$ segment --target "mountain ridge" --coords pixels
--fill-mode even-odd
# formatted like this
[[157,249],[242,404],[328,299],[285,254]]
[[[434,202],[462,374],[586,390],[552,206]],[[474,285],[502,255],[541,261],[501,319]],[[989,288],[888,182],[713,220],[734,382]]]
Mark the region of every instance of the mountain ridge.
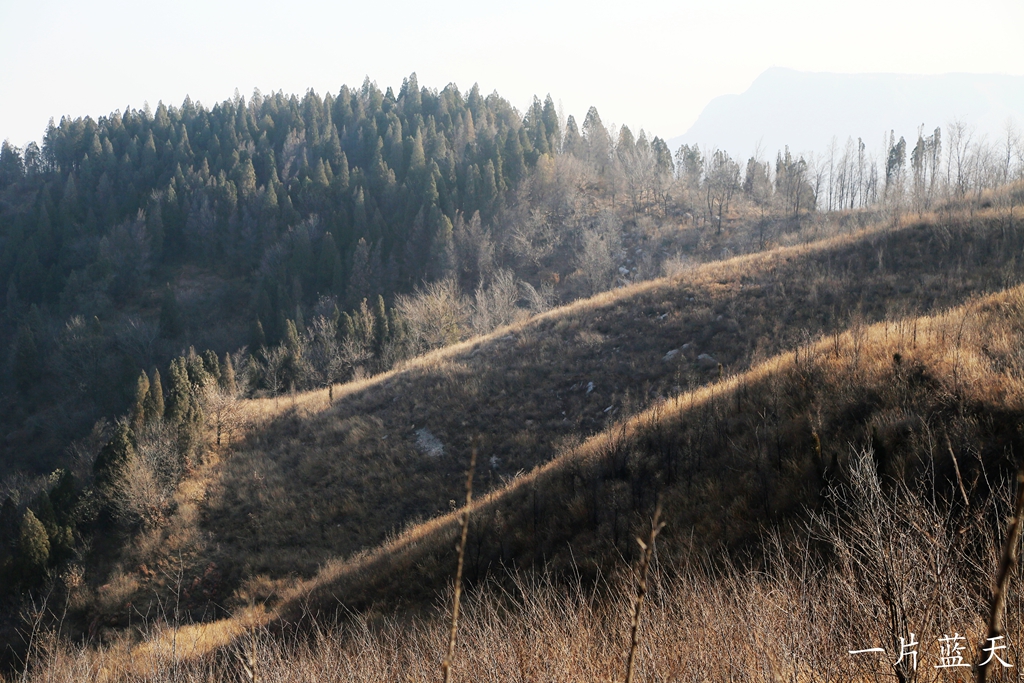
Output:
[[974,138],[985,136],[994,140],[1005,134],[1005,122],[1011,118],[1018,127],[1024,120],[1024,75],[953,73],[930,75],[883,73],[860,73],[806,72],[774,66],[760,74],[743,93],[723,95],[711,100],[687,132],[668,141],[673,150],[684,143],[722,148],[738,159],[751,155],[760,143],[762,153],[769,156],[788,145],[791,151],[825,153],[833,136],[841,148],[849,137],[863,139],[870,153],[891,131],[910,140],[923,124],[925,133],[961,118],[974,132]]

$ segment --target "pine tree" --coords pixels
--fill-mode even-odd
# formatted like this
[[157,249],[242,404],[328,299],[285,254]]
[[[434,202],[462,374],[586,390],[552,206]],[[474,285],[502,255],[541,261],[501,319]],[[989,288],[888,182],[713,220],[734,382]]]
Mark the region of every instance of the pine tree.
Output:
[[449,218],[434,207],[431,212],[430,222],[435,225],[434,237],[430,247],[430,255],[428,265],[428,273],[432,279],[439,280],[453,274],[456,261],[454,247],[453,226]]
[[[341,165],[343,154],[341,143],[336,126],[330,125],[324,146],[324,154],[326,159],[332,165],[335,175],[339,172]],[[347,183],[347,167],[345,170]]]
[[7,141],[4,141],[0,146],[0,191],[20,180],[24,174],[24,167],[19,150]]
[[503,157],[505,161],[505,174],[512,185],[516,185],[525,177],[527,172],[525,160],[526,159],[521,137],[517,132],[511,131],[507,135]]
[[350,175],[348,160],[346,154],[342,151],[338,165],[334,172],[333,186],[337,187],[338,191],[344,193],[349,189]]
[[62,470],[57,482],[48,494],[55,514],[58,525],[74,527],[78,522],[77,507],[80,499],[80,495],[74,474],[68,470]]
[[150,381],[145,371],[142,371],[137,381],[136,386],[135,399],[131,416],[131,423],[133,431],[138,434],[146,423],[152,419],[147,416],[146,407],[147,399],[150,392]]
[[126,423],[122,422],[118,424],[110,441],[106,442],[92,466],[92,473],[106,522],[110,523],[116,515],[117,500],[122,494],[125,471],[135,454],[135,450],[131,440],[131,433]]
[[[193,397],[193,403],[198,405],[198,397],[205,388],[215,381],[215,378],[208,372],[205,358],[196,353],[194,347],[190,347],[188,353],[185,357],[187,373]],[[216,355],[212,358],[216,361]]]
[[18,546],[18,562],[23,582],[31,586],[40,584],[45,575],[50,555],[50,544],[45,527],[30,509],[26,509],[20,524]]
[[323,160],[318,158],[316,163],[313,167],[311,177],[312,181],[316,187],[325,188],[330,184],[326,174]]
[[168,397],[166,411],[166,416],[173,426],[179,426],[187,421],[192,411],[191,403],[192,399],[192,392],[184,357],[178,357],[172,360],[170,367]]
[[235,169],[233,173],[235,183],[241,196],[246,199],[255,194],[257,187],[257,180],[255,171],[250,157],[247,153]]
[[219,386],[221,378],[221,370],[219,361],[215,352],[208,349],[203,353],[203,365],[206,373],[212,377]]
[[261,320],[257,317],[252,329],[250,344],[254,353],[266,347],[266,337]]
[[57,518],[50,498],[47,491],[43,490],[38,493],[29,506],[34,513],[36,517],[43,525],[47,533],[47,537],[51,540],[56,536],[58,525]]
[[599,173],[603,174],[609,160],[612,145],[610,136],[603,124],[596,108],[591,106],[583,123],[582,132],[586,144],[587,154],[587,159],[598,167]]
[[566,125],[566,129],[563,141],[563,149],[564,153],[573,155],[579,157],[585,156],[585,150],[583,146],[583,141],[581,137],[574,117],[570,115],[567,120]]
[[548,136],[548,145],[551,153],[555,154],[559,152],[561,145],[561,134],[558,115],[554,102],[550,94],[548,94],[545,100],[542,116],[543,123]]
[[304,378],[304,362],[302,350],[302,343],[295,322],[290,319],[286,321],[284,344],[287,353],[283,371],[284,385],[294,390],[300,386]]
[[338,336],[340,341],[353,340],[356,338],[356,331],[354,319],[348,312],[342,312],[340,318],[340,323],[338,327]]
[[152,380],[150,383],[145,402],[145,413],[148,421],[158,421],[164,418],[164,398],[160,374],[158,369],[154,369]]
[[194,464],[196,457],[200,455],[201,431],[205,417],[200,396],[203,389],[211,383],[212,379],[205,369],[202,358],[190,347],[188,355],[173,359],[170,369],[170,382],[167,412],[168,419],[177,430],[177,444],[182,466],[187,469]]
[[375,293],[376,274],[372,260],[372,255],[370,247],[366,239],[360,238],[352,257],[351,274],[346,292],[347,308],[355,308],[360,300]]

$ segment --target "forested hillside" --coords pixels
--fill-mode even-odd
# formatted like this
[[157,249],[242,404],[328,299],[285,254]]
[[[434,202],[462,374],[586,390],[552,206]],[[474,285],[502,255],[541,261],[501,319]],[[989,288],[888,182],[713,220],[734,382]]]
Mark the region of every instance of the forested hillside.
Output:
[[[82,435],[102,416],[111,417],[127,408],[140,370],[160,366],[190,345],[224,352],[272,346],[286,336],[290,319],[302,334],[317,310],[353,310],[366,298],[371,312],[379,295],[390,307],[395,292],[408,292],[421,282],[454,275],[470,293],[500,264],[540,271],[550,250],[565,239],[549,234],[584,207],[562,204],[554,156],[561,151],[610,159],[611,139],[593,110],[581,135],[571,119],[564,132],[550,97],[521,114],[496,94],[420,88],[413,74],[396,95],[369,83],[331,95],[236,97],[207,109],[186,99],[182,106],[117,112],[98,120],[65,118],[47,129],[42,146],[18,150],[5,142],[0,167],[0,279],[6,287],[0,344],[12,352],[3,372],[3,467],[46,471],[56,464],[69,438]],[[672,163],[664,143],[641,138],[640,149],[656,156],[659,172],[671,177]]]
[[[17,644],[20,610],[42,596],[59,596],[67,605],[59,626],[77,637],[112,637],[145,610],[145,620],[174,601],[175,619],[213,619],[258,599],[271,606],[303,586],[354,591],[347,604],[429,604],[449,579],[450,545],[426,545],[430,575],[412,593],[391,589],[407,575],[382,572],[352,586],[317,573],[330,561],[404,561],[388,541],[403,530],[426,539],[458,498],[467,455],[478,449],[478,486],[497,500],[525,480],[542,481],[552,460],[570,462],[588,437],[633,429],[631,417],[666,399],[737,376],[794,347],[821,349],[849,330],[854,357],[865,325],[933,313],[1020,283],[1024,145],[1009,137],[1003,149],[973,141],[957,126],[890,142],[877,156],[858,143],[824,158],[756,154],[742,164],[723,151],[669,146],[625,126],[610,132],[592,107],[582,122],[562,117],[550,96],[521,112],[497,94],[420,87],[413,74],[396,94],[371,82],[330,95],[236,97],[208,108],[193,102],[51,123],[40,145],[0,147],[0,367],[0,604],[0,641]],[[507,562],[523,569],[566,570],[565,546],[587,549],[573,561],[596,576],[632,553],[631,539],[654,503],[645,483],[667,475],[646,459],[643,470],[617,465],[607,502],[596,502],[608,472],[578,480],[593,490],[589,501],[552,483],[527,512],[516,495],[476,533],[467,578],[484,583]],[[762,497],[737,513],[726,539],[738,545],[755,538],[754,519],[787,523],[827,480],[805,468],[809,407],[786,408],[776,392],[729,437],[738,443],[770,425],[784,506],[767,500],[771,471],[758,463]],[[876,412],[841,403],[830,418],[852,438],[862,438]],[[532,521],[533,536],[506,533],[498,517]],[[706,507],[746,495],[708,491]],[[556,521],[546,532],[537,517],[544,508]],[[923,411],[934,411],[934,397],[921,387]],[[677,521],[691,515],[682,502],[670,511]],[[787,457],[805,470],[782,474]]]
[[[190,347],[234,356],[244,393],[310,388],[390,368],[399,360],[560,303],[676,269],[688,260],[705,260],[773,246],[821,209],[865,208],[898,222],[901,213],[930,211],[947,199],[962,201],[1020,177],[1022,146],[1012,139],[996,150],[955,129],[919,136],[916,146],[892,137],[885,151],[858,150],[815,160],[779,150],[774,162],[756,154],[744,163],[721,151],[684,146],[673,153],[662,140],[625,127],[609,132],[593,107],[579,126],[571,115],[563,121],[550,96],[520,112],[497,94],[421,87],[412,74],[396,94],[369,82],[328,95],[235,97],[208,108],[186,99],[181,106],[120,110],[98,119],[65,117],[49,126],[40,145],[0,148],[0,287],[4,287],[0,348],[6,351],[0,370],[0,476],[19,470],[46,474],[63,461],[68,443],[129,408],[140,371],[164,370]],[[288,359],[304,341],[312,347],[303,364]],[[1019,193],[1005,193],[1011,214]]]

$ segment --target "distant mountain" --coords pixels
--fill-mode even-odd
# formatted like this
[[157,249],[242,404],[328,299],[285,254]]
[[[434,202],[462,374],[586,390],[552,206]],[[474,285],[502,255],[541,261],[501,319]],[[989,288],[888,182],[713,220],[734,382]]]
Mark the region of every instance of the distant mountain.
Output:
[[975,135],[986,135],[990,142],[1004,136],[1006,121],[1013,118],[1019,129],[1024,122],[1024,76],[1014,76],[958,73],[938,75],[812,73],[774,67],[761,74],[743,94],[718,96],[708,104],[692,127],[682,136],[669,141],[673,150],[683,143],[723,148],[735,157],[747,158],[759,143],[768,157],[786,145],[795,152],[824,152],[834,135],[841,147],[849,137],[861,137],[870,150],[879,148],[890,129],[907,138],[916,138],[918,126],[924,125],[926,133],[959,117],[975,129]]

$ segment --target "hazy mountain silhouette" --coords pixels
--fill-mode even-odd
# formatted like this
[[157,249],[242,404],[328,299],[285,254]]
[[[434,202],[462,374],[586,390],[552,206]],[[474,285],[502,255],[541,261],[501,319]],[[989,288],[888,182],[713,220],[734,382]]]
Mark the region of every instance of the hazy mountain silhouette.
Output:
[[1004,137],[1007,119],[1013,119],[1019,130],[1024,121],[1024,76],[953,73],[938,75],[812,73],[773,67],[761,74],[743,94],[718,96],[707,105],[695,123],[684,135],[669,141],[673,150],[683,143],[722,148],[739,159],[751,155],[759,143],[766,156],[787,145],[795,152],[824,152],[835,135],[840,148],[849,137],[861,137],[870,150],[879,148],[891,129],[910,140],[916,138],[918,127],[924,125],[926,133],[959,117],[967,122],[976,136],[987,135],[990,141]]

